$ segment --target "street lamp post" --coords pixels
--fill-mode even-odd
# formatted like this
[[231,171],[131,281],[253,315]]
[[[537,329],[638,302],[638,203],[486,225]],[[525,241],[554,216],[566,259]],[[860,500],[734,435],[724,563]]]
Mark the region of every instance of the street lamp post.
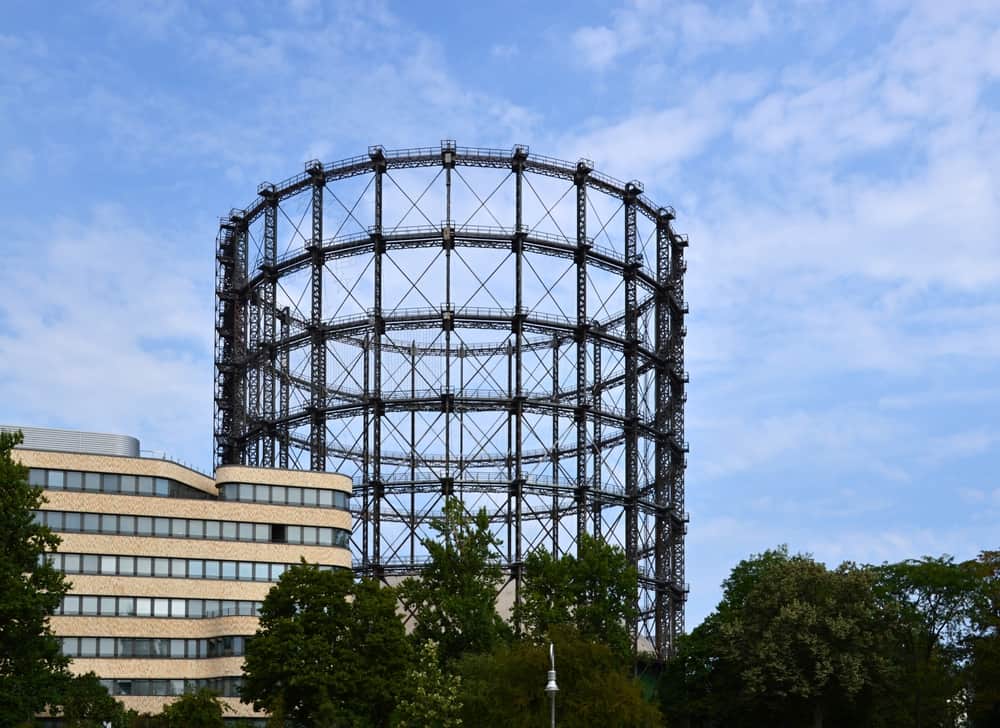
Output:
[[550,642],[550,662],[551,668],[548,672],[547,683],[544,691],[549,694],[551,707],[551,728],[555,728],[556,724],[555,717],[555,702],[556,694],[559,689],[556,682],[556,673],[554,659],[554,645]]

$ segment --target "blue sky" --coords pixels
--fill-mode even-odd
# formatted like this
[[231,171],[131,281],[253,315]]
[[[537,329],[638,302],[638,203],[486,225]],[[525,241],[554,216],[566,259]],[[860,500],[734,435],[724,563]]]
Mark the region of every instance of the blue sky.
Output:
[[461,145],[505,147],[519,142],[553,157],[594,159],[602,172],[643,181],[651,197],[678,209],[677,229],[689,234],[688,411],[689,629],[719,600],[719,584],[737,559],[783,542],[826,561],[874,562],[947,552],[963,558],[1000,543],[1000,155],[1000,8],[994,2],[752,3],[704,4],[651,0],[617,3],[209,3],[21,3],[7,7],[0,28],[0,293],[0,421],[136,434],[147,447],[207,469],[211,466],[213,249],[219,216],[250,201],[259,182],[294,175],[308,158],[331,160],[363,152],[371,144],[415,147],[454,137]]

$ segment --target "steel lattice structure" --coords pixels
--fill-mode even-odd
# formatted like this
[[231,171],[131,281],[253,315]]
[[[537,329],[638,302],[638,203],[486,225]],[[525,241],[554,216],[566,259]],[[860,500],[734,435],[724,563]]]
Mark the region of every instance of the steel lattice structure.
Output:
[[589,533],[622,547],[639,569],[639,622],[632,627],[637,646],[665,659],[683,628],[684,578],[685,369],[684,236],[672,230],[673,209],[652,204],[637,181],[624,183],[596,171],[588,160],[571,163],[530,153],[524,145],[508,150],[460,147],[447,140],[438,147],[395,150],[371,147],[368,154],[329,164],[307,162],[304,173],[278,184],[261,184],[253,204],[222,219],[217,244],[216,463],[338,471],[353,476],[354,551],[357,570],[386,579],[419,571],[423,557],[420,541],[448,495],[460,496],[470,512],[485,508],[500,540],[508,591],[518,600],[525,557],[534,549],[571,553],[580,534]]

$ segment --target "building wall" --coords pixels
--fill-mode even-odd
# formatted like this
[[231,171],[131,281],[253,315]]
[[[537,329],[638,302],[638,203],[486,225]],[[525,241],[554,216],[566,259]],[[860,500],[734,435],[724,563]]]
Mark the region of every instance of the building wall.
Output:
[[213,478],[168,460],[18,448],[14,456],[31,469],[30,481],[45,488],[47,502],[37,517],[57,532],[63,541],[53,560],[73,586],[51,623],[77,673],[94,671],[125,706],[142,711],[158,711],[191,684],[206,684],[220,690],[234,711],[228,717],[252,717],[252,707],[240,703],[234,690],[242,669],[244,641],[256,631],[258,606],[284,569],[304,558],[325,568],[350,568],[350,479],[336,474],[221,466]]

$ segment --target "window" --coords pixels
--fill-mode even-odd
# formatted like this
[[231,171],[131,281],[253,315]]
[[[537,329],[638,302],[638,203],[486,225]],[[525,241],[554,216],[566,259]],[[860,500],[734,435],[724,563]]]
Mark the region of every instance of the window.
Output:
[[135,604],[135,597],[118,597],[118,614],[121,616],[135,616],[136,611]]
[[329,508],[333,508],[333,494],[331,491],[323,490],[318,491],[318,503],[320,507]]
[[273,527],[267,524],[254,524],[254,541],[259,542],[267,542],[271,540],[271,532]]
[[48,473],[48,488],[59,490],[64,488],[65,479],[65,475],[64,471],[58,470],[50,470]]
[[63,570],[69,573],[80,573],[81,569],[81,557],[77,554],[67,554],[63,556]]
[[205,579],[219,579],[221,572],[221,566],[219,561],[210,560],[204,562],[205,572]]
[[303,489],[303,505],[314,507],[318,505],[317,491],[311,488]]
[[175,518],[171,520],[171,536],[177,538],[187,538],[187,519]]
[[253,580],[253,564],[249,562],[238,562],[238,576],[239,580]]
[[204,530],[205,522],[200,519],[192,519],[188,521],[188,537],[199,539],[204,538]]
[[271,524],[270,529],[270,541],[274,543],[285,543],[286,539],[286,530],[284,525],[280,524]]
[[98,492],[101,490],[101,478],[99,473],[84,473],[84,490]]
[[187,561],[184,559],[170,559],[170,576],[176,578],[184,578],[186,575],[186,569]]
[[100,529],[102,533],[109,534],[114,534],[118,532],[118,516],[107,514],[101,514],[101,525]]
[[69,512],[64,514],[64,527],[67,532],[77,532],[81,530],[82,526],[82,518],[80,513],[75,513]]
[[136,518],[136,533],[140,536],[149,536],[153,534],[153,518],[146,516],[140,516]]
[[122,475],[120,478],[120,492],[124,494],[135,494],[137,491],[137,486],[136,477],[132,475]]
[[302,505],[302,489],[297,487],[287,487],[287,505]]
[[115,657],[115,639],[103,637],[99,638],[98,649],[98,653],[100,657]]
[[86,574],[97,574],[99,571],[100,560],[98,555],[82,555],[82,572]]
[[138,493],[141,495],[153,495],[153,478],[146,476],[140,476],[138,479]]
[[97,657],[97,638],[91,637],[83,637],[79,639],[80,643],[79,653],[81,657]]
[[136,520],[134,516],[126,515],[120,515],[118,518],[118,523],[119,533],[126,535],[133,535],[135,532],[136,524]]
[[190,618],[200,618],[204,617],[203,600],[193,599],[187,601],[187,616]]
[[80,597],[78,596],[68,595],[64,597],[62,608],[62,613],[65,615],[78,615],[80,612]]
[[101,562],[100,571],[103,575],[116,575],[116,557],[107,555],[105,555],[100,557]]
[[188,562],[188,577],[194,579],[202,579],[204,576],[204,564],[203,560],[193,559]]
[[222,579],[227,580],[236,580],[236,563],[231,561],[224,561],[222,564]]
[[171,519],[160,517],[154,518],[154,533],[156,536],[163,537],[170,535],[170,523]]
[[116,598],[112,596],[102,596],[100,599],[99,613],[103,615],[116,615]]
[[68,471],[65,475],[65,488],[68,490],[82,490],[83,486],[83,475],[81,472],[73,471]]
[[81,613],[85,615],[97,615],[99,603],[97,596],[83,596],[81,599]]
[[287,491],[285,486],[271,486],[271,503],[284,504],[287,502]]
[[154,600],[153,607],[153,617],[169,617],[170,615],[169,608],[170,600],[163,598],[158,598]]
[[33,486],[45,487],[46,483],[46,471],[42,469],[33,468],[29,470],[29,484]]
[[254,581],[269,581],[269,565],[265,563],[254,564]]
[[258,484],[254,486],[254,501],[258,503],[269,503],[271,499],[270,486]]
[[238,539],[242,541],[253,541],[253,524],[247,523],[238,523]]
[[314,526],[304,526],[302,540],[303,543],[312,545],[317,543],[317,528]]
[[135,575],[135,571],[136,567],[135,562],[135,557],[129,556],[119,557],[119,574],[129,576]]
[[160,478],[156,478],[154,482],[154,489],[155,495],[163,497],[169,496],[169,483],[166,479]]
[[238,500],[248,502],[252,502],[253,498],[253,485],[247,484],[240,484],[239,487]]
[[170,559],[166,558],[155,558],[153,565],[153,575],[157,577],[168,577],[170,573],[169,563],[170,565]]
[[220,537],[220,521],[205,521],[205,538],[211,540],[218,540]]
[[117,493],[120,489],[120,479],[118,475],[112,474],[104,474],[101,476],[102,482],[102,491],[110,493]]
[[136,612],[137,616],[144,617],[152,616],[152,599],[143,597],[136,599]]
[[302,544],[302,527],[291,525],[286,527],[287,542],[291,544]]
[[136,576],[153,576],[153,559],[150,557],[136,557]]
[[234,522],[223,521],[222,524],[222,540],[236,540],[237,534],[237,524]]
[[333,528],[320,527],[318,530],[318,541],[319,545],[328,546],[333,546]]
[[83,531],[87,533],[97,533],[100,529],[100,518],[98,514],[85,513],[83,516]]

